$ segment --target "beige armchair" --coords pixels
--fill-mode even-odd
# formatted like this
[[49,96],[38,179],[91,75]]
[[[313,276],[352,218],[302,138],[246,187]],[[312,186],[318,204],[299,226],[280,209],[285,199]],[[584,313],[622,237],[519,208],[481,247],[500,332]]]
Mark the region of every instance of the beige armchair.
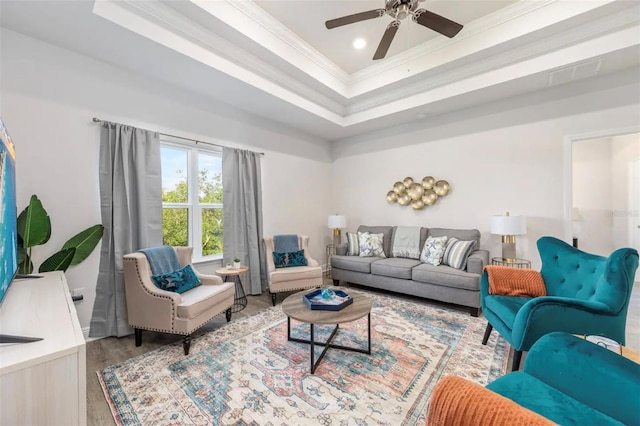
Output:
[[282,268],[275,268],[273,257],[274,247],[274,242],[273,237],[264,237],[266,251],[268,274],[268,289],[271,295],[273,307],[275,306],[277,298],[276,293],[318,287],[322,286],[323,281],[322,274],[322,269],[317,261],[313,259],[309,255],[309,236],[298,236],[298,242],[300,249],[304,250],[305,257],[307,261],[307,266],[302,266]]
[[[147,330],[184,335],[183,346],[185,355],[188,355],[191,341],[191,333],[222,312],[226,312],[227,323],[231,318],[231,307],[234,301],[234,283],[224,283],[220,277],[213,275],[201,275],[194,269],[194,271],[203,284],[181,294],[163,290],[155,286],[151,278],[151,269],[145,254],[138,252],[124,255],[124,278],[129,325],[135,330],[135,346],[142,346],[142,330]],[[191,265],[192,247],[175,247],[181,266]]]

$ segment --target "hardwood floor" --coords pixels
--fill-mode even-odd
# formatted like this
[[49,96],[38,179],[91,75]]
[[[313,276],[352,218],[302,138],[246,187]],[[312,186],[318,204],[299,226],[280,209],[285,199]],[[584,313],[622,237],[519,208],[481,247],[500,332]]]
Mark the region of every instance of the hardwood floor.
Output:
[[[97,371],[168,344],[181,341],[181,336],[150,332],[143,332],[143,343],[141,347],[135,347],[134,335],[120,338],[111,337],[88,342],[86,346],[87,374],[87,419],[88,425],[105,426],[115,424],[97,377]],[[627,322],[627,346],[640,352],[640,283],[636,283],[632,293]],[[233,314],[232,320],[255,314],[271,306],[271,299],[267,292],[259,296],[248,296],[248,305],[244,310]],[[197,331],[196,336],[216,329],[226,324],[225,315],[221,315]],[[282,300],[291,293],[278,294],[278,303],[282,303]],[[411,298],[428,304],[437,303],[416,298]],[[326,285],[330,285],[330,280],[327,280]]]

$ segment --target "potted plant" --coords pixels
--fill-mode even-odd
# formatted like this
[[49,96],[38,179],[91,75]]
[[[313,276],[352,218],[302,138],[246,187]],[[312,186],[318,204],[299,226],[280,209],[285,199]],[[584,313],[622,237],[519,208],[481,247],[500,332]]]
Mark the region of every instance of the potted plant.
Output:
[[236,269],[240,268],[241,264],[241,263],[240,259],[236,257],[236,258],[233,259],[233,267]]

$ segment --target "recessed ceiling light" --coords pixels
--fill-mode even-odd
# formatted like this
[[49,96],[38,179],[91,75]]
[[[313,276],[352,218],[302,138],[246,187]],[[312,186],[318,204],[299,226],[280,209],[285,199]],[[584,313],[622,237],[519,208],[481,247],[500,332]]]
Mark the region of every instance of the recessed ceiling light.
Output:
[[363,49],[366,45],[367,43],[365,39],[361,37],[357,38],[353,41],[353,47],[356,49]]

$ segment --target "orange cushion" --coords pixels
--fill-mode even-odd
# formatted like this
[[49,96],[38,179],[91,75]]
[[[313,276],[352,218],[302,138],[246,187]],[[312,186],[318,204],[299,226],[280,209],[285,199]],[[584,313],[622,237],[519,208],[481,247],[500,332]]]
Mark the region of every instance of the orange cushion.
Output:
[[542,416],[521,406],[513,401],[477,384],[456,376],[447,376],[440,380],[433,390],[427,415],[427,426],[543,426],[547,426],[556,424]]
[[538,271],[527,269],[522,269],[503,266],[489,265],[484,268],[488,275],[489,289],[490,294],[513,296],[524,296],[537,297],[546,295],[546,288],[541,275]]

